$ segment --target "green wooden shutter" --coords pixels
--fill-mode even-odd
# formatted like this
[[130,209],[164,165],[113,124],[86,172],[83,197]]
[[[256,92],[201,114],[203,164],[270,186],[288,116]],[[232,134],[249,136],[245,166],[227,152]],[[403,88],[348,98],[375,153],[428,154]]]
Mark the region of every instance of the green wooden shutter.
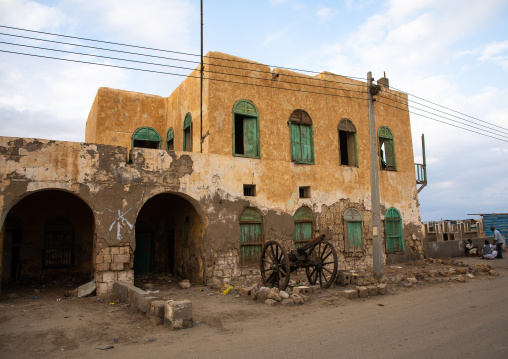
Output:
[[245,155],[251,157],[258,157],[257,134],[257,118],[252,118],[246,117],[243,121],[243,127],[244,131],[243,135],[244,147]]
[[291,147],[291,153],[292,161],[294,161],[298,162],[302,161],[301,137],[300,132],[300,125],[290,123],[290,127]]
[[348,233],[349,247],[350,251],[361,251],[363,247],[362,238],[362,223],[360,222],[347,222],[348,224]]
[[393,140],[384,140],[385,150],[386,166],[388,170],[395,170],[394,152],[393,149]]
[[298,248],[303,246],[309,241],[312,239],[312,223],[310,222],[298,222],[296,223],[295,224],[294,236],[295,244],[295,248]]
[[300,129],[301,139],[300,138],[302,156],[301,159],[303,162],[307,162],[309,163],[313,162],[313,158],[312,137],[312,128],[313,127],[309,126],[300,125]]
[[240,257],[240,261],[242,265],[254,264],[258,264],[261,257],[262,245],[262,227],[261,223],[243,223],[240,225],[241,229],[241,236]]

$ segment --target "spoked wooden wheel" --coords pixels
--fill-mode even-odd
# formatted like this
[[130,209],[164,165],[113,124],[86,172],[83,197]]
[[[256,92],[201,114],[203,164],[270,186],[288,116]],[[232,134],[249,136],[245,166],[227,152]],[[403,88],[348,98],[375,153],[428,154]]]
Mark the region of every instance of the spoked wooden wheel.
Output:
[[280,290],[285,290],[289,282],[290,270],[289,260],[286,249],[277,242],[275,241],[269,241],[264,245],[262,253],[260,266],[262,279],[265,286],[272,287],[276,287]]
[[338,259],[336,251],[332,244],[327,241],[321,241],[309,250],[310,261],[314,264],[307,267],[306,270],[307,277],[311,285],[319,284],[323,288],[328,288],[335,280],[337,272],[338,263]]

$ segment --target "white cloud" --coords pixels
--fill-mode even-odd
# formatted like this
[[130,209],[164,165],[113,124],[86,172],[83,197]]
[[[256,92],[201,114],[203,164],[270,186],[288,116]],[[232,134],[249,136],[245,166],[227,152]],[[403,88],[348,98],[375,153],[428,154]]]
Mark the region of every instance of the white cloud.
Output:
[[327,7],[321,6],[316,12],[316,16],[319,18],[321,23],[327,22],[328,21],[334,17],[335,13],[333,9],[329,7]]
[[47,30],[56,29],[66,21],[67,17],[62,11],[57,8],[41,4],[35,1],[25,0],[0,0],[0,24],[13,27],[26,28],[28,23],[31,30],[39,30],[43,29]]

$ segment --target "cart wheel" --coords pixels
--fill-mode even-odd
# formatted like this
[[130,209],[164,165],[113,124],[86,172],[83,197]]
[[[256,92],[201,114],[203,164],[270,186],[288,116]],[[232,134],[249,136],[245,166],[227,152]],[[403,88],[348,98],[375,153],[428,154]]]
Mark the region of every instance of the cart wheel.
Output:
[[307,277],[311,285],[319,284],[323,288],[328,288],[335,280],[337,272],[338,263],[338,259],[336,251],[333,245],[327,241],[321,241],[309,250],[310,261],[314,264],[307,267],[306,270]]
[[261,257],[260,267],[262,279],[265,286],[272,287],[276,287],[280,290],[285,290],[289,282],[290,272],[290,268],[289,261],[286,249],[277,242],[275,241],[269,241],[264,245]]

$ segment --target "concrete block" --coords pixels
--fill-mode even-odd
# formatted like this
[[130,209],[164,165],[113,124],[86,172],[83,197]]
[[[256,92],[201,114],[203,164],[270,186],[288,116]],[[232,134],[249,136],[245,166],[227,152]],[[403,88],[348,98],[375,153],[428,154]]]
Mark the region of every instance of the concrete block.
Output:
[[124,247],[120,247],[120,254],[126,254],[130,255],[130,247],[128,246],[122,246]]
[[166,301],[160,300],[155,300],[151,302],[150,307],[150,315],[156,317],[163,319],[164,318],[165,310],[165,305]]
[[117,273],[117,280],[121,282],[125,282],[128,283],[133,284],[134,280],[134,271],[132,270],[125,270]]
[[296,294],[300,295],[303,294],[310,294],[312,293],[312,289],[311,287],[303,286],[293,287],[293,293]]
[[350,272],[340,271],[337,276],[337,277],[336,281],[338,285],[347,286],[349,286],[351,283],[351,274]]
[[103,256],[103,263],[108,263],[108,264],[112,262],[112,256],[109,254],[107,254]]
[[357,299],[358,295],[358,291],[354,289],[347,289],[342,292],[342,296],[346,298],[347,299]]
[[164,323],[169,326],[174,330],[187,328],[191,328],[193,326],[192,311],[192,303],[188,300],[182,300],[180,301],[169,301],[165,303],[165,308]]
[[358,293],[358,297],[361,298],[366,298],[368,295],[368,291],[367,287],[363,286],[358,286],[357,289]]
[[358,283],[359,275],[355,273],[351,273],[351,284],[353,285],[357,285]]
[[370,296],[374,296],[378,295],[378,287],[374,285],[370,285],[368,286],[367,287],[368,291],[368,295]]
[[110,247],[110,254],[114,255],[116,254],[120,254],[120,247]]
[[125,283],[118,282],[114,282],[113,285],[113,291],[116,296],[125,303],[128,303],[128,288],[125,284]]
[[386,293],[386,291],[387,285],[383,283],[384,284],[379,284],[377,285],[378,289],[378,293],[381,295],[385,295]]
[[97,255],[96,258],[96,264],[99,264],[104,263],[104,255]]
[[142,313],[150,313],[151,305],[152,302],[159,299],[159,298],[151,296],[140,296],[138,297],[137,306],[137,310]]

